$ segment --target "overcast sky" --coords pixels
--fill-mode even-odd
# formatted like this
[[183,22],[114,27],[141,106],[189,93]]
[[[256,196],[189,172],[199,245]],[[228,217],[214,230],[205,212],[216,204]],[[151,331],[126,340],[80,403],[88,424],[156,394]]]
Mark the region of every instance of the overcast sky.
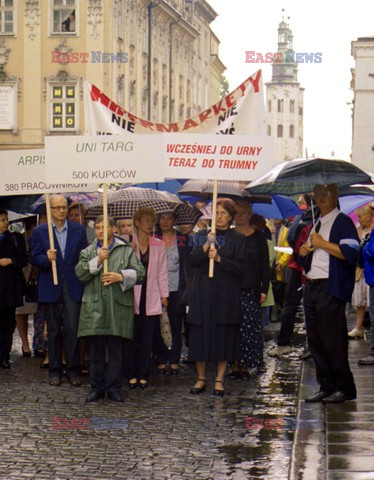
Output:
[[[249,0],[208,0],[219,16],[211,25],[220,40],[220,57],[227,68],[225,74],[232,90],[256,70],[262,67],[264,74],[264,82],[271,80],[271,64],[245,64],[245,50],[264,53],[277,51],[277,29],[283,15],[293,32],[294,38],[293,46],[295,52],[322,52],[322,63],[299,64],[298,80],[304,89],[304,153],[307,147],[309,157],[313,154],[322,157],[330,156],[333,150],[336,158],[350,159],[352,134],[351,105],[346,105],[353,100],[353,93],[350,89],[351,69],[356,65],[351,53],[351,41],[361,37],[369,36],[374,37],[374,0],[356,0],[356,2],[343,2],[324,0],[315,0],[311,2],[296,0],[260,0],[256,2]],[[282,15],[282,7],[285,11]]]

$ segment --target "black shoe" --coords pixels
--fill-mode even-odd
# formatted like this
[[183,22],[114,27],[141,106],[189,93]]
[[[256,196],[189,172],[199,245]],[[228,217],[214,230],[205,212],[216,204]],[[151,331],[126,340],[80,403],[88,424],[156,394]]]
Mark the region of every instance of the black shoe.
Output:
[[369,355],[369,356],[359,359],[357,363],[360,365],[374,365],[374,355]]
[[23,357],[31,357],[31,351],[25,352],[22,346],[22,351]]
[[228,376],[229,379],[241,379],[242,377],[242,372],[238,370],[233,370],[235,371],[231,371]]
[[174,368],[170,367],[170,371],[171,375],[179,375],[180,371],[179,365],[177,368]]
[[[223,390],[219,390],[215,388],[214,387],[213,394],[214,396],[223,397],[224,395],[224,390],[222,389]],[[220,383],[223,387],[223,382],[221,381],[217,381],[216,379],[215,383]]]
[[107,394],[107,398],[112,401],[115,402],[119,402],[123,403],[124,401],[124,399],[122,393],[118,391],[108,391]]
[[49,363],[42,363],[40,366],[41,369],[48,369],[49,367]]
[[248,370],[246,371],[242,371],[241,374],[240,378],[244,380],[249,380],[251,377],[249,372]]
[[206,380],[204,379],[198,379],[198,382],[203,382],[204,384],[204,386],[200,387],[193,387],[190,389],[190,393],[196,395],[197,395],[205,391],[206,387],[205,382],[206,384]]
[[144,379],[140,379],[140,382],[139,380],[138,385],[141,387],[139,388],[146,389],[148,386],[148,381]]
[[129,389],[135,389],[138,385],[138,381],[135,379],[137,381],[133,382],[128,381],[128,385]]
[[315,394],[315,395],[311,397],[305,398],[305,402],[309,403],[313,403],[320,402],[325,398],[330,396],[331,394],[330,392],[326,392],[322,390],[321,390]]
[[6,369],[10,369],[11,367],[10,362],[7,360],[3,360],[1,363],[1,368]]
[[332,403],[341,403],[348,400],[352,400],[356,399],[356,395],[349,395],[345,393],[340,391],[337,391],[332,394],[322,399],[322,402],[327,404]]
[[87,397],[86,399],[86,403],[95,402],[99,400],[100,399],[105,397],[105,392],[101,391],[91,391]]
[[59,376],[55,375],[49,378],[49,385],[54,386],[60,386],[61,384],[61,378]]

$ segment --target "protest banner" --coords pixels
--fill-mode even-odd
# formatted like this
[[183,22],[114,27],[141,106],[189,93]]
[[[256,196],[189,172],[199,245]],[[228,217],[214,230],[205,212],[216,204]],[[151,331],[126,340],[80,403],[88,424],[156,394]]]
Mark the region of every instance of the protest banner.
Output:
[[253,180],[269,170],[269,165],[273,157],[274,147],[274,142],[272,138],[267,136],[239,135],[225,135],[197,134],[193,135],[180,133],[176,134],[163,134],[164,146],[165,177],[172,178],[214,179],[225,180]]
[[122,134],[113,136],[90,135],[86,136],[58,136],[45,138],[46,161],[46,177],[51,182],[62,182],[115,183],[141,183],[147,181],[164,182],[162,155],[162,137],[160,136]]
[[2,167],[2,173],[0,177],[0,195],[8,196],[13,195],[77,192],[91,192],[97,190],[97,184],[93,184],[74,182],[69,182],[63,183],[58,179],[55,183],[47,182],[45,178],[45,151],[42,149],[26,149],[22,150],[18,150],[0,151],[0,163]]
[[[2,174],[0,177],[0,194],[5,196],[31,194],[46,194],[46,207],[50,247],[54,250],[54,243],[50,205],[49,193],[84,192],[91,192],[96,190],[97,184],[87,184],[68,182],[62,184],[58,178],[55,184],[45,181],[45,151],[42,149],[25,149],[23,150],[0,151],[0,160],[2,167]],[[56,261],[52,261],[53,284],[57,285],[57,274]]]
[[117,104],[96,86],[87,81],[84,82],[84,101],[85,133],[89,135],[98,134],[110,134],[115,135],[127,133],[133,134],[170,132],[175,133],[207,133],[236,135],[240,134],[265,135],[265,110],[262,77],[262,71],[258,70],[228,95],[209,108],[195,116],[181,122],[167,123],[159,123],[146,120],[138,117]]

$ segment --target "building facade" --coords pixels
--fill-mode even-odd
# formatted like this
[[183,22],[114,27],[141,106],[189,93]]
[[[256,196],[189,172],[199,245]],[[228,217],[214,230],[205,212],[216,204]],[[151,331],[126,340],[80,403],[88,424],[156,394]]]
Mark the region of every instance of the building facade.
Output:
[[278,55],[273,59],[272,68],[272,77],[271,81],[266,83],[267,131],[268,135],[275,137],[275,158],[277,164],[282,162],[303,156],[303,96],[304,90],[300,85],[297,78],[297,63],[291,61],[289,56],[285,53],[293,51],[293,36],[288,24],[282,19],[278,28]]
[[352,163],[366,171],[370,172],[374,172],[374,117],[373,113],[374,109],[374,37],[362,37],[351,43],[351,53],[356,62],[355,69],[352,69],[352,79],[351,86],[354,92],[352,123]]
[[219,41],[209,26],[218,15],[205,0],[0,0],[0,149],[42,147],[45,135],[83,134],[83,80],[89,80],[116,102],[135,115],[160,122],[179,121],[194,115],[218,101],[221,76],[225,68],[218,56]]

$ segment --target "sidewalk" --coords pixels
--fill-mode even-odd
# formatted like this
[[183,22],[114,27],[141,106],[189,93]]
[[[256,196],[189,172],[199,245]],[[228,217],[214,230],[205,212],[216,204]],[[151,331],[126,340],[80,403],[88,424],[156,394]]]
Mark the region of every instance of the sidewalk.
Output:
[[[357,390],[357,400],[326,406],[322,403],[312,404],[304,403],[304,398],[316,392],[319,387],[316,382],[314,365],[312,360],[303,363],[300,385],[298,407],[298,418],[303,421],[313,419],[321,420],[322,428],[297,429],[294,441],[290,469],[289,480],[374,480],[374,366],[359,366],[356,360],[369,354],[369,345],[363,340],[350,340],[349,345],[349,359]],[[349,328],[354,324],[354,314],[349,314]]]

